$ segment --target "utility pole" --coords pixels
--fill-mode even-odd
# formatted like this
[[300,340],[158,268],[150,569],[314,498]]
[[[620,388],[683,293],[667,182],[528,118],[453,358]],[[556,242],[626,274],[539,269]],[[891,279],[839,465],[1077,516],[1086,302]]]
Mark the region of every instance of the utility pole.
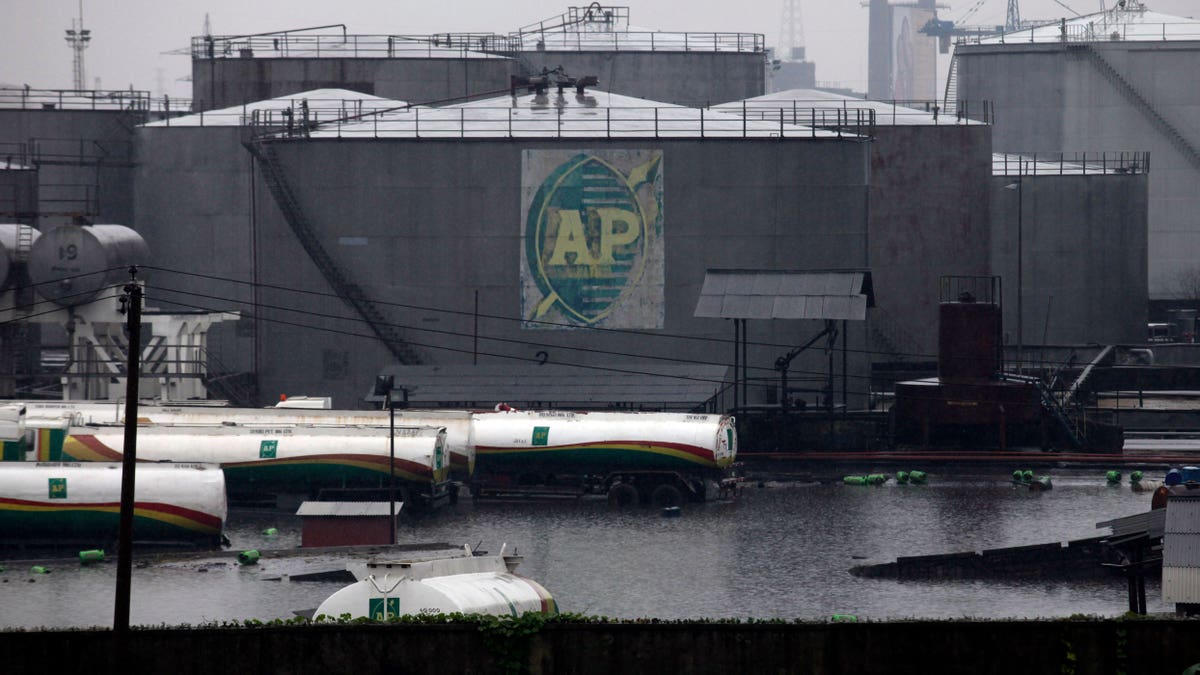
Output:
[[132,266],[128,269],[132,280],[124,286],[124,294],[119,299],[121,307],[119,311],[127,317],[127,327],[129,343],[126,376],[126,399],[118,541],[118,558],[114,620],[114,631],[122,641],[129,631],[132,545],[135,495],[136,439],[137,430],[140,366],[140,344],[141,310],[143,291],[137,280],[137,266]]

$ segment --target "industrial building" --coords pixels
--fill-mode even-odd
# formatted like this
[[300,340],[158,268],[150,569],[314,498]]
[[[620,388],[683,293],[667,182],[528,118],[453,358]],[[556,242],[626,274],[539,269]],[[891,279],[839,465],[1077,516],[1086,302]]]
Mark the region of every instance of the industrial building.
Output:
[[1200,66],[1200,21],[1156,13],[1142,2],[1128,0],[1106,11],[1004,34],[961,41],[956,45],[946,99],[988,99],[995,107],[994,150],[1006,153],[1069,153],[1100,150],[1149,151],[1154,166],[1149,176],[1149,290],[1151,298],[1171,298],[1181,293],[1180,280],[1195,272],[1200,254],[1200,223],[1194,215],[1200,211],[1200,133],[1195,112],[1200,104],[1200,89],[1189,85]]

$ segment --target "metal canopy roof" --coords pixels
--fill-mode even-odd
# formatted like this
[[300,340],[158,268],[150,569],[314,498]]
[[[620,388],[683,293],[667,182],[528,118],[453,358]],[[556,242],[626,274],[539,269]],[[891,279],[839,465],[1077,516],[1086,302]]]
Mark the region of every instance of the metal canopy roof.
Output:
[[870,271],[864,270],[776,271],[732,270],[708,270],[694,316],[708,318],[747,319],[808,319],[865,320],[867,308],[875,305]]
[[[387,502],[330,502],[304,501],[295,514],[304,517],[316,516],[333,517],[386,517],[390,515],[391,504]],[[404,502],[396,502],[396,509],[398,512]]]
[[[410,407],[423,407],[452,405],[490,407],[503,402],[519,407],[553,405],[560,406],[633,405],[690,410],[701,405],[716,394],[726,380],[728,366],[704,364],[618,364],[594,368],[549,363],[544,365],[524,364],[414,366],[388,366],[380,374],[394,376],[393,401],[405,401],[404,390]],[[370,402],[381,402],[383,398],[372,393],[364,398]]]

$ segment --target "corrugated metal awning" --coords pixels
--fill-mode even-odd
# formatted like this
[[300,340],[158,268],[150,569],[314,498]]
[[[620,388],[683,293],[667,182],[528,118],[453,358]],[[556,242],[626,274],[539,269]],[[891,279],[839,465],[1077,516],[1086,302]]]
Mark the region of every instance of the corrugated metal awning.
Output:
[[[718,392],[726,381],[729,369],[726,365],[632,363],[590,367],[548,363],[543,365],[514,363],[510,364],[416,366],[393,365],[383,368],[381,375],[394,377],[393,401],[406,401],[413,407],[444,407],[448,405],[491,406],[501,402],[520,407],[540,405],[592,407],[616,405],[688,410],[701,406]],[[374,403],[383,402],[383,396],[368,393],[364,400]]]
[[[390,502],[351,502],[333,501],[329,502],[311,501],[305,501],[300,506],[296,515],[304,517],[309,516],[340,517],[385,517],[390,516]],[[403,502],[397,501],[395,511],[399,512]]]
[[875,306],[870,270],[840,270],[800,271],[708,270],[694,315],[704,318],[751,319],[808,319],[865,320],[867,308]]

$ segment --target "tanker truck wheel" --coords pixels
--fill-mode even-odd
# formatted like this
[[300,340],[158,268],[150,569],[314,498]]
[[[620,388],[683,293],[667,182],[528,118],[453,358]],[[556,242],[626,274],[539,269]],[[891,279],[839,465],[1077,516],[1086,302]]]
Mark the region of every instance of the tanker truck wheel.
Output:
[[607,495],[608,503],[610,507],[619,508],[624,508],[637,505],[639,498],[638,491],[632,484],[619,482],[612,485],[609,489]]
[[667,484],[661,484],[655,488],[651,495],[651,502],[654,507],[658,508],[662,508],[682,506],[683,502],[683,496],[679,489],[673,485]]

